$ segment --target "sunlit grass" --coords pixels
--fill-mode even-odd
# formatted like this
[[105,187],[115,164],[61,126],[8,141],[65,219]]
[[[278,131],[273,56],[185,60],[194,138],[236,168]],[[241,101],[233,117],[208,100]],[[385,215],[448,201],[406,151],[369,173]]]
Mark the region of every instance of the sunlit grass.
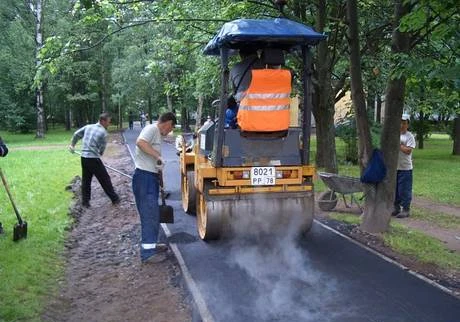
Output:
[[13,230],[16,219],[13,209],[4,189],[0,187],[0,218],[5,231],[0,237],[0,273],[2,284],[0,291],[0,321],[39,321],[39,315],[42,308],[44,296],[56,291],[56,279],[61,276],[64,266],[62,255],[63,247],[63,241],[66,235],[66,229],[71,223],[68,211],[72,196],[65,188],[74,176],[80,172],[79,159],[73,157],[64,150],[45,150],[35,151],[20,150],[11,152],[6,158],[0,159],[0,166],[6,176],[13,196],[22,217],[28,224],[28,238],[17,242],[12,242]]
[[[412,256],[421,262],[438,265],[439,267],[449,269],[460,269],[460,255],[447,249],[442,242],[421,232],[409,228],[392,220],[389,231],[383,234],[384,243],[392,249],[404,255]],[[360,220],[359,216],[351,214],[335,213],[329,213],[328,216],[333,219],[350,224],[360,225]]]

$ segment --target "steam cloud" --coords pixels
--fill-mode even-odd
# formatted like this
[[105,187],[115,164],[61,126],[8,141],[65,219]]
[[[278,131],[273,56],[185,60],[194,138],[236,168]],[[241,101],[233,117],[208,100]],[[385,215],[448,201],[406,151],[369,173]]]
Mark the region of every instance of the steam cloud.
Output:
[[292,219],[280,225],[281,218],[278,209],[259,209],[258,214],[250,219],[244,215],[239,218],[232,218],[232,232],[230,255],[228,259],[231,265],[244,271],[256,285],[255,296],[248,300],[251,304],[252,315],[257,316],[259,321],[339,321],[350,313],[350,303],[344,304],[341,300],[337,281],[330,276],[315,269],[307,250],[299,246],[300,222]]

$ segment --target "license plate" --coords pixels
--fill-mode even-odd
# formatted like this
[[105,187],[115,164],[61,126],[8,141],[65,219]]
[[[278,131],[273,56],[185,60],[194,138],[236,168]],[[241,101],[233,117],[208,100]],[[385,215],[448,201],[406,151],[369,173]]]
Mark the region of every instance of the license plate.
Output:
[[275,167],[252,167],[251,170],[250,176],[252,185],[275,185],[276,181],[276,172]]

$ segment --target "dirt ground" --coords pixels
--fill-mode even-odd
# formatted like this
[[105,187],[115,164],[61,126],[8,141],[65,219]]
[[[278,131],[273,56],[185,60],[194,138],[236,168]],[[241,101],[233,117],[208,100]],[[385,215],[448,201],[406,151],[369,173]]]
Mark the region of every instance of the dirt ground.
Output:
[[[167,260],[160,263],[141,264],[139,255],[140,225],[131,189],[131,179],[109,172],[116,191],[121,196],[121,204],[113,206],[109,198],[105,195],[96,179],[93,179],[92,190],[91,209],[81,208],[80,179],[76,178],[69,187],[75,194],[75,203],[71,210],[76,221],[71,230],[66,245],[66,254],[67,266],[64,279],[57,282],[60,289],[58,297],[51,299],[43,315],[43,321],[89,322],[116,321],[131,322],[140,321],[171,322],[192,321],[190,299],[183,284],[180,269],[173,254],[169,250]],[[132,162],[119,134],[111,135],[103,161],[107,164],[126,173],[131,174],[133,170]],[[166,236],[161,236],[162,241],[166,241]]]
[[[50,299],[43,316],[43,321],[93,321],[97,322],[108,321],[166,321],[171,322],[192,321],[192,301],[186,291],[179,267],[171,251],[168,252],[168,259],[162,263],[141,265],[139,257],[140,225],[133,198],[130,179],[109,171],[115,187],[121,198],[121,203],[114,207],[103,192],[97,180],[93,180],[91,208],[87,209],[81,207],[80,196],[80,179],[76,178],[69,188],[75,193],[75,203],[71,210],[75,222],[66,241],[66,250],[65,254],[67,266],[64,278],[58,281],[59,293],[57,297]],[[459,271],[449,271],[441,270],[433,265],[422,264],[410,257],[397,254],[384,245],[381,237],[364,233],[355,226],[335,222],[329,218],[327,214],[318,210],[317,218],[353,238],[413,270],[451,289],[460,297],[460,278]],[[111,134],[106,154],[103,159],[105,163],[124,172],[131,174],[134,167],[120,134]],[[422,230],[432,235],[437,234],[441,237],[447,234],[427,223],[413,223],[413,228]],[[337,210],[344,211],[343,206],[339,204]],[[455,213],[456,208],[449,208]],[[167,237],[162,236],[163,242]]]

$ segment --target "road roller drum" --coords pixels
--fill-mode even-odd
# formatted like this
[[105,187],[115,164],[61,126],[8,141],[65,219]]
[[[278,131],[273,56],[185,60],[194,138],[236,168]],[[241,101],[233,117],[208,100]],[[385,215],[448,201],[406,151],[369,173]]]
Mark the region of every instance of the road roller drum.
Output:
[[313,205],[314,207],[313,195],[311,192],[301,193],[259,194],[240,196],[227,196],[211,197],[198,193],[197,202],[197,224],[200,237],[205,240],[210,240],[219,238],[223,236],[246,236],[256,234],[261,234],[273,232],[278,234],[300,234],[309,231],[312,225],[313,219]]

